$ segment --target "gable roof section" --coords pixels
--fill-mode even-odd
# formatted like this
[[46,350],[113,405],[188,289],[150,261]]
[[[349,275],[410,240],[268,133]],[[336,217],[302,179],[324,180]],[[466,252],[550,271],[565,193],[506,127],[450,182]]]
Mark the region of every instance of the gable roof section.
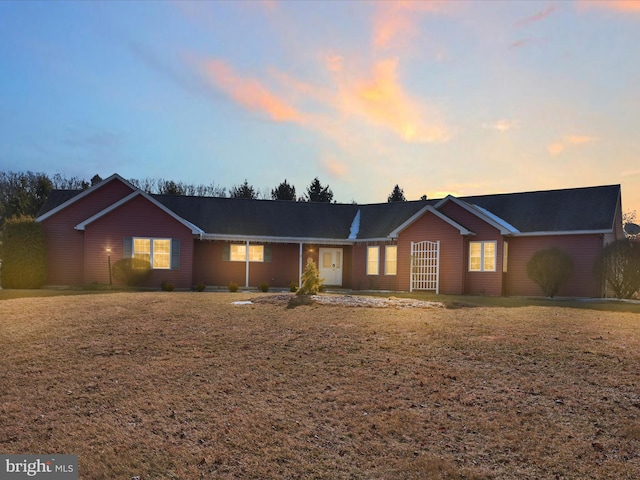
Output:
[[406,221],[430,203],[429,201],[408,201],[406,202],[394,202],[375,204],[366,204],[359,207],[361,211],[360,222],[360,226],[355,241],[388,240],[390,237],[390,233],[395,230]]
[[75,226],[75,230],[85,230],[85,227],[109,213],[124,205],[136,197],[140,196],[146,199],[161,210],[191,230],[192,234],[197,235],[203,235],[204,231],[195,225],[182,218],[172,211],[141,190],[137,190],[132,193],[92,216]]
[[113,175],[85,190],[54,190],[38,213],[35,221],[42,221],[54,215],[63,209],[76,202],[84,198],[93,192],[113,181],[119,181],[131,188],[132,191],[138,190],[133,185],[117,174]]
[[426,213],[431,213],[451,226],[459,231],[460,235],[475,235],[474,233],[439,211],[433,205],[426,205],[419,211],[400,225],[398,228],[389,233],[389,237],[395,238],[406,228]]
[[435,208],[439,209],[448,202],[452,202],[466,210],[482,220],[500,231],[501,235],[512,235],[519,233],[517,229],[501,218],[483,208],[450,195],[438,202]]
[[613,231],[617,206],[621,197],[620,185],[603,186],[519,193],[461,197],[465,202],[482,208],[516,228],[519,236],[551,234],[584,233],[605,233]]

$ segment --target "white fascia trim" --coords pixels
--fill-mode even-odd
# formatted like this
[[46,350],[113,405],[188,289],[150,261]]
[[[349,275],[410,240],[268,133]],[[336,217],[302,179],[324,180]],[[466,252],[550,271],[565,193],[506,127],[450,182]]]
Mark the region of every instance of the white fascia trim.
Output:
[[354,242],[343,238],[339,239],[304,237],[291,237],[271,236],[249,235],[217,234],[205,233],[201,236],[201,240],[219,241],[240,242],[266,243],[297,244],[302,243],[306,244],[325,245],[352,245]]
[[505,226],[506,222],[502,220],[503,223],[496,221],[493,217],[500,218],[492,214],[488,215],[486,210],[474,205],[470,204],[451,195],[449,195],[436,204],[434,208],[438,209],[448,201],[452,201],[456,204],[484,221],[495,228],[499,230],[502,235],[514,235],[518,233],[518,229],[512,230]]
[[181,217],[141,190],[137,190],[129,195],[112,204],[108,207],[90,217],[74,227],[77,230],[84,231],[86,226],[130,201],[137,196],[141,196],[182,224],[191,230],[192,234],[203,236],[204,231],[195,225]]
[[490,218],[500,225],[510,233],[503,233],[503,235],[511,235],[519,233],[519,230],[508,222],[484,208],[474,204],[473,207],[480,211],[489,218]]
[[40,222],[54,215],[63,209],[87,196],[91,193],[114,180],[119,180],[134,191],[138,189],[118,174],[114,174],[95,185],[83,191],[77,195],[44,214],[36,218],[35,221]]
[[511,235],[514,237],[521,237],[544,236],[555,236],[578,235],[601,234],[609,234],[613,233],[613,230],[576,230],[572,231],[548,231],[526,232],[522,232]]
[[459,231],[461,235],[475,235],[475,233],[467,229],[439,211],[431,205],[427,205],[421,209],[397,228],[391,232],[390,231],[389,237],[393,238],[397,238],[401,231],[405,229],[423,215],[428,212],[433,214]]

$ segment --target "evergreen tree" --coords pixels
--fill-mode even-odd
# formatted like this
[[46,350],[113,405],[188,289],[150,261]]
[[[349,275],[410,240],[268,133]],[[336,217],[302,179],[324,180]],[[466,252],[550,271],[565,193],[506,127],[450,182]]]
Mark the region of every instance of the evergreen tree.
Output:
[[329,187],[330,186],[323,186],[320,182],[318,178],[316,177],[307,188],[304,200],[308,202],[318,202],[331,203],[333,199],[333,193]]
[[405,202],[406,200],[403,190],[403,189],[400,188],[398,184],[396,184],[392,192],[388,197],[387,201],[388,203],[395,202]]
[[253,186],[249,185],[246,179],[243,184],[232,187],[230,194],[230,198],[238,198],[257,199],[257,193]]
[[288,184],[286,179],[275,189],[271,190],[271,198],[274,200],[283,200],[296,201],[296,196],[295,187]]

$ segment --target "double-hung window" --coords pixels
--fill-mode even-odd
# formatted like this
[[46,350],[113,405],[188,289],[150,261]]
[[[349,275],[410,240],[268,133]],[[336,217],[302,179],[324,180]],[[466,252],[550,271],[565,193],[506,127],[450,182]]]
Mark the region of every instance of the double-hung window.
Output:
[[397,275],[397,245],[387,245],[385,248],[385,275]]
[[133,257],[142,259],[148,261],[153,269],[171,269],[171,239],[145,238],[133,238]]
[[[240,261],[245,262],[247,259],[247,246],[244,244],[230,244],[230,261]],[[264,245],[249,245],[249,253],[248,257],[250,262],[264,262]]]
[[368,246],[367,249],[367,264],[366,271],[367,275],[379,275],[379,246]]
[[496,272],[496,259],[497,241],[473,241],[469,243],[469,271],[474,272]]

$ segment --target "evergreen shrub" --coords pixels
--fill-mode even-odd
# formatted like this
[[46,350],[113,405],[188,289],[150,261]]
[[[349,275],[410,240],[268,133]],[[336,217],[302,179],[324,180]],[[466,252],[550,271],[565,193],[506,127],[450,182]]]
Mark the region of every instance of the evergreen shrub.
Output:
[[146,281],[151,271],[150,261],[134,257],[132,258],[124,258],[115,262],[112,267],[112,277],[127,286],[138,286]]
[[46,279],[46,252],[44,234],[42,226],[31,217],[21,216],[8,219],[3,226],[0,245],[0,259],[2,260],[1,281],[3,288],[14,289],[41,288]]

